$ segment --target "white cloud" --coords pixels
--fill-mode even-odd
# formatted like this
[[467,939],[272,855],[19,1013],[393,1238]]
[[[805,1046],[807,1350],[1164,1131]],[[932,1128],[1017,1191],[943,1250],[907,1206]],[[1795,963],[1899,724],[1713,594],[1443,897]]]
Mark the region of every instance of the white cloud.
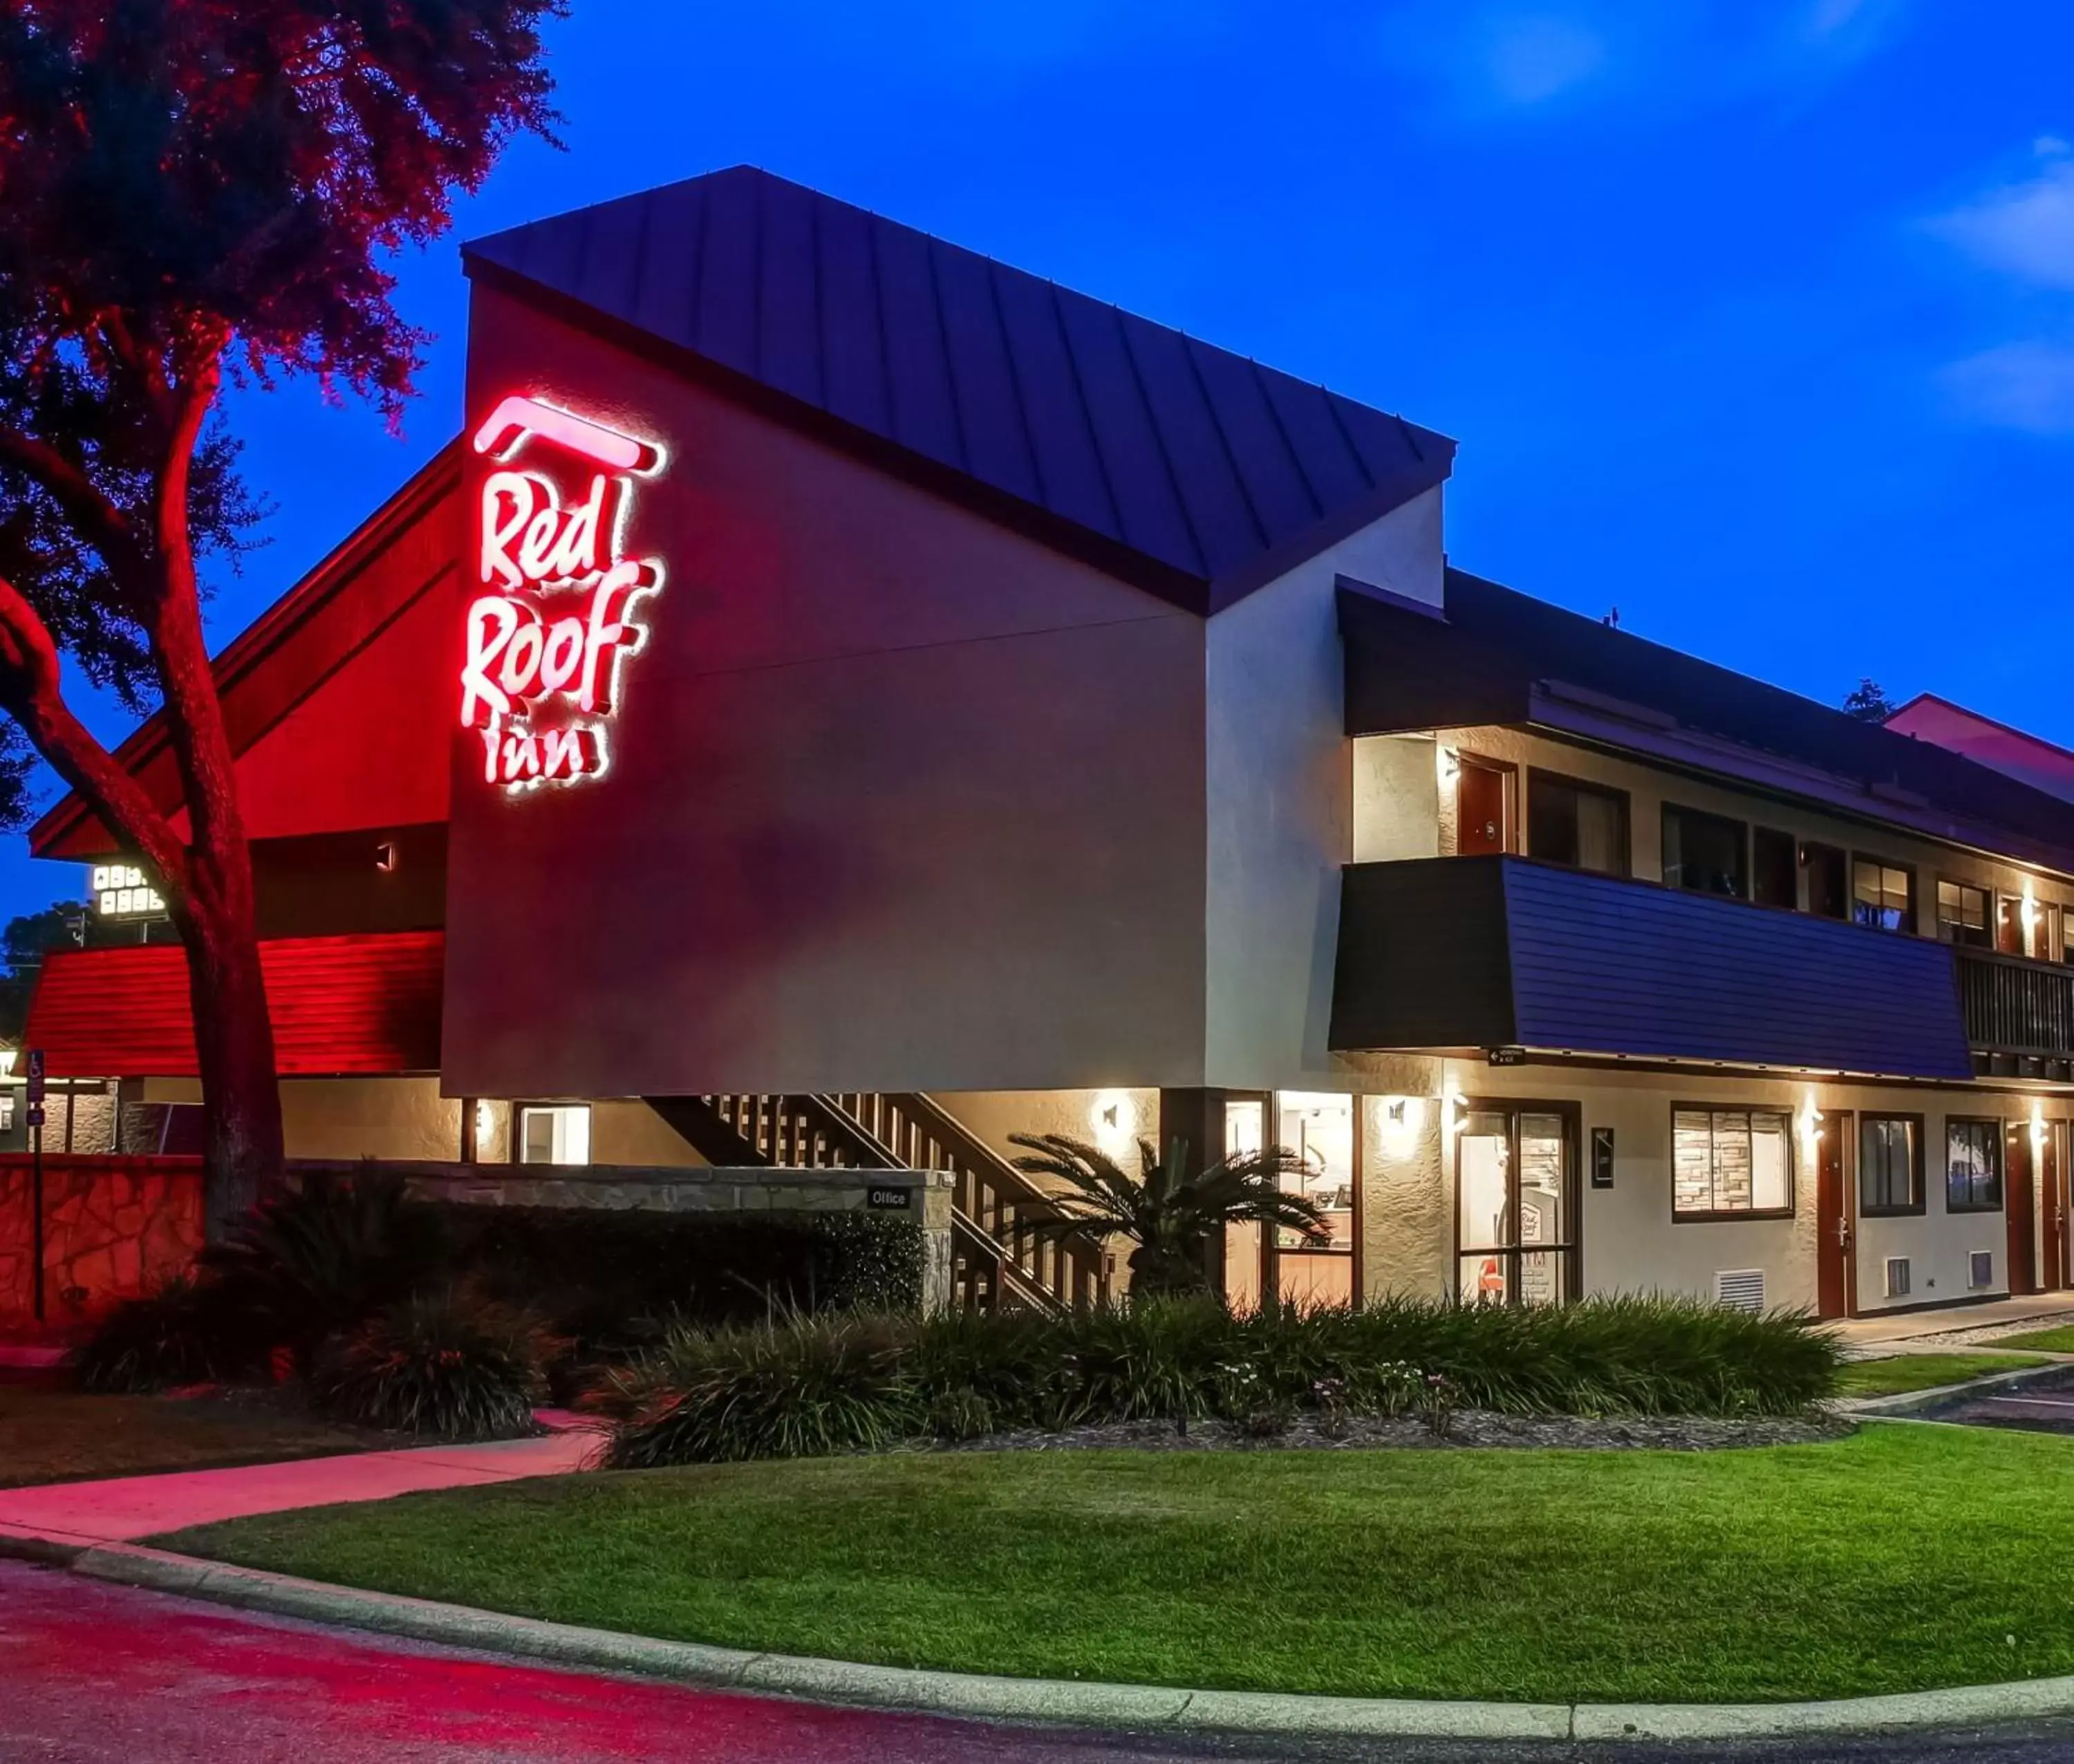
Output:
[[2065,143],[2049,136],[2040,138],[2035,149],[2044,163],[2035,177],[1991,190],[1973,202],[1931,220],[1931,229],[1986,266],[2031,283],[2055,288],[2074,289],[2074,160],[2064,157]]
[[1975,421],[2041,436],[2074,436],[2074,347],[2032,340],[2002,345],[1949,365],[1940,374],[1944,390],[1959,413]]

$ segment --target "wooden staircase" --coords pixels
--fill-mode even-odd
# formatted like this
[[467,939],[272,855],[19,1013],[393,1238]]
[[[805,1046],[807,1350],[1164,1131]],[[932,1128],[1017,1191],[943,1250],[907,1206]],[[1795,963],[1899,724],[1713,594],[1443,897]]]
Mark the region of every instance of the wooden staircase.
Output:
[[1099,1240],[1083,1232],[1034,1241],[1022,1226],[1060,1215],[1044,1191],[929,1097],[919,1093],[650,1097],[647,1102],[699,1153],[717,1166],[744,1167],[907,1169],[948,1171],[952,1176],[953,1303],[967,1309],[1069,1309],[1105,1303],[1110,1295],[1107,1257]]

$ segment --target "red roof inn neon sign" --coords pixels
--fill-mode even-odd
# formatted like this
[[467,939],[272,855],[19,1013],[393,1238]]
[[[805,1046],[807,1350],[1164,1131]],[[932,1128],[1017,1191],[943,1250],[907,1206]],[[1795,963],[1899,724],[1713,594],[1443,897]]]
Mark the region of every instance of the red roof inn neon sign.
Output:
[[[601,777],[610,762],[606,728],[617,704],[621,663],[641,649],[647,632],[634,615],[638,601],[662,587],[660,561],[625,556],[624,534],[634,477],[653,475],[664,463],[662,449],[531,398],[507,397],[473,437],[474,451],[500,464],[484,481],[478,513],[480,593],[468,609],[461,715],[462,725],[481,733],[485,781],[514,791]],[[584,489],[572,498],[540,455],[561,469],[574,465]],[[530,469],[507,465],[526,450]]]

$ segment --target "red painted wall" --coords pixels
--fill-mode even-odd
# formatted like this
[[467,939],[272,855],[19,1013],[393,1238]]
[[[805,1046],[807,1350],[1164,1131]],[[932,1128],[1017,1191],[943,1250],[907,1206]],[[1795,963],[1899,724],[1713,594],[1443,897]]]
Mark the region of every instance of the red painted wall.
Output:
[[[203,1240],[200,1162],[199,1159],[45,1155],[43,1163],[46,1313],[43,1329],[55,1335],[87,1324],[120,1300],[146,1295],[188,1266]],[[33,1312],[33,1173],[28,1155],[0,1156],[0,1328],[17,1334],[36,1331]]]

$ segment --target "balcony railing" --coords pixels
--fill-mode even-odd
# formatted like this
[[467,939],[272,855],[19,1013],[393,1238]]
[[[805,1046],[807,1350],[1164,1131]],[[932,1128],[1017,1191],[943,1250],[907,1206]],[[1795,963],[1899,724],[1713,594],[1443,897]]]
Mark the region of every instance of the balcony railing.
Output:
[[1975,1051],[1989,1055],[2050,1060],[2074,1059],[2074,969],[1977,951],[1958,952],[1960,989],[1969,1040]]

